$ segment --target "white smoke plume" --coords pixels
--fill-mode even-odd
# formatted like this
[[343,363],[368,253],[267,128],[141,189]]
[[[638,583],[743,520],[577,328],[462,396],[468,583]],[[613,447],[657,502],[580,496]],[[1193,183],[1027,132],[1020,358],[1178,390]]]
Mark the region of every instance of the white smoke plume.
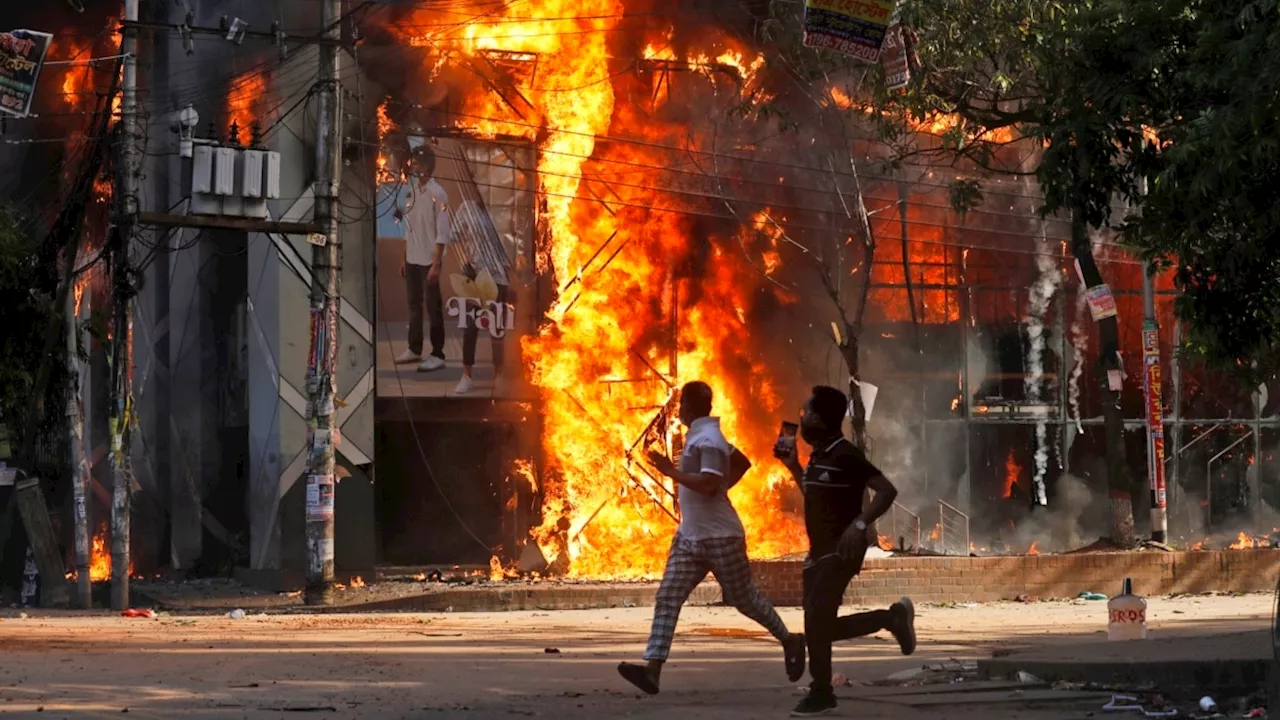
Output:
[[[1048,330],[1045,319],[1049,304],[1062,284],[1057,262],[1050,253],[1043,223],[1037,243],[1036,263],[1039,275],[1030,288],[1029,307],[1025,320],[1029,342],[1027,358],[1028,371],[1025,381],[1028,405],[1040,405],[1043,401],[1044,360],[1046,351]],[[1049,459],[1047,414],[1042,414],[1036,425],[1036,450],[1034,456],[1035,467],[1033,481],[1037,504],[1043,506],[1047,505],[1045,478]]]
[[1082,416],[1080,401],[1080,381],[1083,375],[1088,346],[1089,336],[1087,297],[1082,286],[1076,297],[1075,315],[1070,326],[1074,357],[1074,362],[1069,376],[1068,399],[1071,415],[1075,419],[1078,432],[1083,433]]

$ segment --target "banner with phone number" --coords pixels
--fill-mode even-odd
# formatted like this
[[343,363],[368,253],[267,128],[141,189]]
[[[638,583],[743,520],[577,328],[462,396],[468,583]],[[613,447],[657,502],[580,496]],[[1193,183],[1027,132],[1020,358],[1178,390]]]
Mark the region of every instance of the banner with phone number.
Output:
[[887,32],[893,20],[896,0],[806,0],[804,26],[804,45],[833,50],[847,54],[866,62],[877,62]]

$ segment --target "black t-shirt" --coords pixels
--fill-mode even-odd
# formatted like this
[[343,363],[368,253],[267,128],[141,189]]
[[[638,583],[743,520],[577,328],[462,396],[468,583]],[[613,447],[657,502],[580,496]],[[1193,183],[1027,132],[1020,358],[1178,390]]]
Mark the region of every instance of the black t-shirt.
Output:
[[882,474],[851,442],[842,437],[825,447],[816,449],[811,456],[803,477],[803,485],[806,528],[810,545],[810,558],[815,561],[835,552],[839,538],[861,512],[865,489],[869,480]]

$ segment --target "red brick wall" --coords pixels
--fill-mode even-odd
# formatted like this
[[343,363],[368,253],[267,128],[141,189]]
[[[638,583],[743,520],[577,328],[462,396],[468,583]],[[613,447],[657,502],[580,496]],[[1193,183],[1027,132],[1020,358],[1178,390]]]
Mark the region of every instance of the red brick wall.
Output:
[[[1069,598],[1087,590],[1112,595],[1119,593],[1124,577],[1132,578],[1136,593],[1146,596],[1217,591],[1251,592],[1275,590],[1280,562],[1280,549],[1169,553],[1157,551],[1040,556],[957,558],[935,557],[900,557],[870,560],[845,593],[845,603],[875,607],[890,604],[906,594],[918,602],[988,602],[1026,595],[1044,598]],[[777,606],[799,606],[802,597],[800,560],[752,561],[754,578],[761,591]]]

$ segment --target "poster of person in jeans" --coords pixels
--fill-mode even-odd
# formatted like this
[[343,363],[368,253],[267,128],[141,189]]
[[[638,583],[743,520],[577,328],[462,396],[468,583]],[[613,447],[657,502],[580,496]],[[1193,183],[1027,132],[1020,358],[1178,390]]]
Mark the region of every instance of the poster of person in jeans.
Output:
[[[505,378],[504,369],[506,333],[509,329],[508,294],[508,260],[491,218],[484,210],[483,203],[476,192],[475,199],[463,200],[455,219],[454,234],[462,261],[462,274],[451,276],[454,296],[451,300],[450,314],[469,313],[473,319],[465,323],[463,338],[462,375],[454,394],[467,394],[473,391],[477,344],[483,328],[491,344],[495,394],[503,394]],[[465,193],[476,190],[473,183],[461,185]]]
[[532,392],[521,376],[519,336],[536,329],[533,249],[536,201],[533,148],[453,137],[410,137],[403,171],[379,183],[377,310],[377,392],[378,396],[528,399]]

